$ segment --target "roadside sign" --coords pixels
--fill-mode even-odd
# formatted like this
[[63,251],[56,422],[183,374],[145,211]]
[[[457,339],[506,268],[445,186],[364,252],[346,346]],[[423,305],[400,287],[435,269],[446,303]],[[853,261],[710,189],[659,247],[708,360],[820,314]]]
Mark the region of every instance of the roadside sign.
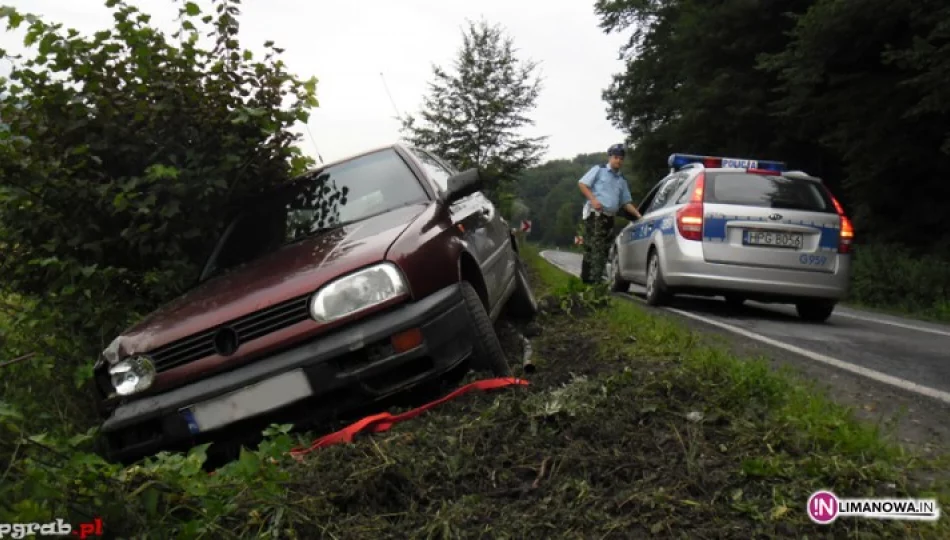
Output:
[[575,236],[574,239],[574,244],[577,245],[583,245],[583,237],[581,236]]
[[530,233],[531,229],[531,221],[529,220],[522,220],[521,223],[521,231],[525,233]]

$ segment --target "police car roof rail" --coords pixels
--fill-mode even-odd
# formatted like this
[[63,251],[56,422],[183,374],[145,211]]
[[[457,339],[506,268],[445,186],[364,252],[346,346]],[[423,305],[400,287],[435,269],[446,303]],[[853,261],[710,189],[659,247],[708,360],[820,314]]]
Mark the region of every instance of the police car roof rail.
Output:
[[699,168],[704,169],[705,167],[703,163],[695,162],[685,164],[678,168],[674,167],[670,168],[670,175],[676,172],[685,170],[691,168]]
[[812,179],[816,180],[821,181],[821,179],[805,172],[800,170],[795,170],[791,171],[784,171],[783,175],[787,177]]

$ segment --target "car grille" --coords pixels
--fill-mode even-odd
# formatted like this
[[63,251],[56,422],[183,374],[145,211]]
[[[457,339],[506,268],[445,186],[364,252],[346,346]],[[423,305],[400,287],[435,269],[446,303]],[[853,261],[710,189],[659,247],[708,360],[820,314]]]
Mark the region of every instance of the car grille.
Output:
[[231,327],[237,334],[239,343],[243,344],[306,320],[310,317],[309,308],[310,294],[292,299],[228,322],[224,324],[178,340],[162,346],[149,353],[158,372],[162,372],[216,354],[214,343],[215,333],[222,327]]

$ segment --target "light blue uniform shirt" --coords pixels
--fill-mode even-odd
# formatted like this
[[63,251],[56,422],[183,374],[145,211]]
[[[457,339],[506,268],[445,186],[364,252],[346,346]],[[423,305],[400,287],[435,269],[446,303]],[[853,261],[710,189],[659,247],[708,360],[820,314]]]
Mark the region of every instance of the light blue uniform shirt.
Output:
[[[619,171],[615,172],[608,166],[595,166],[583,176],[579,182],[589,187],[594,196],[603,206],[603,212],[610,215],[615,215],[624,204],[632,203],[632,198],[627,181]],[[586,201],[584,208],[583,216],[586,218],[593,209],[589,201]]]

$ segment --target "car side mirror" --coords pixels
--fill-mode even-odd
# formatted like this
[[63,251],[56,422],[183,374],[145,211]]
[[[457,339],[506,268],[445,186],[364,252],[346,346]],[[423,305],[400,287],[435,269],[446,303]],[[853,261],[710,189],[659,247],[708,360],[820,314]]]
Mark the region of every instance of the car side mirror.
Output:
[[447,182],[447,187],[445,197],[446,201],[451,203],[476,192],[481,188],[482,182],[478,169],[473,168],[464,171],[449,178]]

